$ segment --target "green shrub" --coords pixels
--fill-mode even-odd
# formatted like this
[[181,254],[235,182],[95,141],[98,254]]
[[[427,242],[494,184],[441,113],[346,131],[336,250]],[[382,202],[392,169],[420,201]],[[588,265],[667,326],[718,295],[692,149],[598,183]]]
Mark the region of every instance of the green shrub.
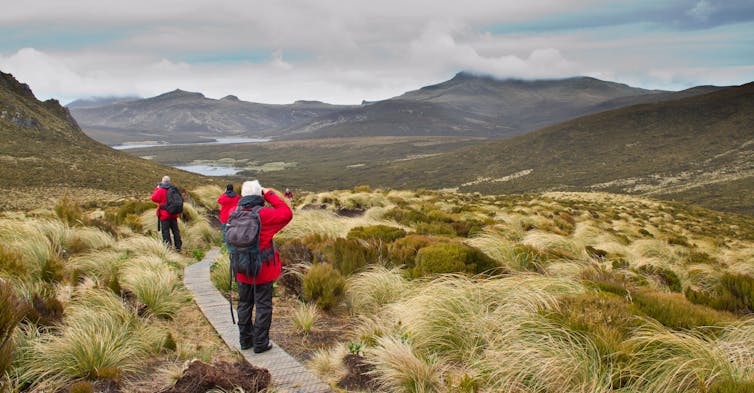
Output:
[[90,381],[79,381],[72,384],[69,390],[69,393],[94,393],[95,391]]
[[420,234],[429,235],[439,235],[452,236],[456,234],[456,232],[452,224],[443,222],[434,222],[430,223],[419,223],[415,225],[416,232]]
[[452,223],[455,221],[453,217],[447,213],[437,210],[430,210],[426,215],[428,222]]
[[362,245],[361,241],[356,239],[347,239],[339,238],[326,247],[324,252],[327,260],[344,275],[348,276],[363,269],[367,264],[372,263],[377,260],[377,252],[372,248]]
[[307,301],[316,303],[319,308],[325,310],[330,310],[339,304],[342,300],[345,294],[346,281],[340,273],[329,264],[321,263],[312,266],[304,276],[303,281],[303,293],[304,297]]
[[588,292],[583,294],[566,296],[560,300],[560,307],[558,311],[552,313],[550,317],[562,322],[571,329],[586,333],[592,337],[597,345],[601,355],[605,358],[620,352],[623,342],[628,339],[632,331],[642,323],[635,312],[625,298],[611,293],[600,293]]
[[725,273],[722,277],[719,284],[709,292],[702,291],[698,291],[688,288],[685,292],[686,298],[693,303],[706,305],[718,310],[727,311],[744,314],[748,314],[754,312],[754,278],[746,275],[730,273]]
[[385,213],[384,218],[387,219],[391,219],[401,224],[409,226],[414,225],[418,223],[425,223],[430,221],[425,214],[413,209],[409,208],[404,208],[396,207]]
[[53,283],[60,282],[63,278],[64,270],[64,266],[63,262],[57,256],[53,255],[45,260],[40,273],[40,279],[45,282],[49,283]]
[[406,236],[406,231],[400,228],[384,225],[375,225],[373,226],[362,226],[356,227],[350,230],[347,236],[350,239],[360,239],[368,241],[377,241],[384,244],[391,243],[396,240],[405,236]]
[[611,293],[620,296],[624,296],[628,295],[627,289],[621,284],[614,282],[610,281],[594,280],[585,280],[584,283],[586,287],[594,289],[603,292]]
[[399,239],[390,245],[388,250],[390,262],[395,266],[404,266],[409,270],[414,268],[416,255],[421,248],[441,242],[438,238],[432,238],[421,235],[412,234]]
[[447,243],[428,246],[419,250],[416,256],[415,262],[414,275],[418,277],[430,274],[455,273],[491,273],[499,268],[496,262],[477,249],[466,245],[455,243]]
[[476,220],[465,220],[463,221],[458,221],[451,223],[451,225],[456,235],[460,237],[471,237],[480,232],[484,226],[483,222]]
[[206,251],[202,248],[198,247],[194,247],[192,250],[192,254],[195,260],[197,261],[201,261],[204,257],[206,255]]
[[638,309],[667,327],[675,329],[689,329],[704,326],[718,326],[723,323],[732,322],[735,318],[733,315],[702,306],[693,304],[684,298],[682,294],[670,293],[646,292],[637,292],[632,294],[633,303]]
[[131,214],[127,214],[122,222],[123,223],[135,232],[140,233],[142,232],[144,228],[141,219],[141,215]]
[[638,272],[647,275],[653,276],[657,278],[664,285],[668,287],[671,291],[676,292],[682,292],[682,287],[680,279],[675,272],[669,269],[652,265],[644,265],[638,268]]
[[300,263],[313,263],[313,255],[307,244],[298,238],[294,238],[281,244],[276,244],[281,260],[283,260],[285,264],[289,263],[293,264]]
[[54,209],[56,214],[60,219],[63,222],[69,225],[73,225],[82,223],[83,219],[83,212],[81,208],[74,200],[70,199],[66,196],[58,200],[56,204]]
[[153,209],[156,207],[154,203],[149,202],[137,201],[129,201],[119,207],[115,216],[115,222],[117,225],[124,224],[128,224],[129,216],[134,216],[139,217],[143,213],[148,210]]

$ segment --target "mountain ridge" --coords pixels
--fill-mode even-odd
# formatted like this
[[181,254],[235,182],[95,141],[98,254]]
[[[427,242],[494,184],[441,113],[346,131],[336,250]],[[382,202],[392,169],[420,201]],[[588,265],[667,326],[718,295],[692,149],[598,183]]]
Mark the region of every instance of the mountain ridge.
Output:
[[[382,101],[364,102],[360,105],[333,105],[316,101],[301,100],[285,105],[253,103],[235,99],[210,99],[199,93],[188,92],[178,89],[157,96],[134,101],[122,101],[95,107],[71,107],[73,114],[88,134],[105,143],[111,144],[159,139],[169,142],[205,141],[207,137],[260,137],[282,139],[301,139],[368,136],[418,136],[509,137],[587,114],[638,103],[673,99],[675,92],[642,89],[589,77],[538,80],[502,79],[460,72],[450,80],[421,88]],[[682,94],[692,95],[703,91],[690,90]]]
[[[0,146],[0,187],[4,196],[0,200],[0,208],[7,207],[12,195],[28,195],[35,203],[41,203],[51,197],[66,193],[72,189],[86,188],[101,193],[130,194],[139,189],[149,192],[163,175],[170,175],[180,186],[204,184],[207,178],[136,157],[110,148],[92,139],[83,133],[69,111],[56,100],[38,101],[28,86],[18,81],[11,75],[0,71],[0,138],[3,142]],[[45,189],[45,195],[38,195],[38,189]]]

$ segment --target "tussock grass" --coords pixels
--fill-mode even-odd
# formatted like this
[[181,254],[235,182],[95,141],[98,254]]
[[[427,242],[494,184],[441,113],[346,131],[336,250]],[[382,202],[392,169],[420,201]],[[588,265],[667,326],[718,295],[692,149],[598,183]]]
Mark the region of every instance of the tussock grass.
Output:
[[386,305],[397,301],[402,297],[406,296],[409,291],[410,286],[399,269],[387,270],[389,269],[379,266],[374,266],[368,270],[349,277],[347,281],[346,291],[347,301],[353,312],[358,313],[373,314]]
[[672,247],[665,242],[659,240],[647,239],[641,239],[632,243],[629,247],[630,254],[628,255],[631,266],[636,267],[649,263],[648,260],[656,260],[663,265],[670,265],[680,263],[678,256],[674,251]]
[[[215,287],[222,292],[226,293],[231,290],[230,271],[230,262],[228,252],[223,252],[218,255],[211,266],[210,271],[210,277]],[[235,277],[232,284],[234,289],[236,288]]]
[[446,367],[439,359],[433,356],[421,356],[414,349],[409,342],[392,337],[382,337],[377,340],[377,345],[364,353],[368,362],[373,365],[377,382],[388,391],[413,392],[420,393],[443,392],[444,388],[442,376]]
[[93,379],[99,376],[99,371],[105,369],[114,369],[122,373],[130,373],[139,370],[142,366],[143,358],[154,350],[156,342],[160,342],[165,334],[143,325],[134,312],[126,307],[117,296],[105,291],[97,290],[86,290],[79,293],[72,304],[67,308],[63,325],[55,328],[51,333],[28,338],[25,356],[20,358],[23,380],[42,388],[58,388],[66,382],[84,378]]
[[207,219],[202,217],[194,221],[190,227],[182,225],[181,233],[184,244],[184,248],[190,249],[197,248],[206,248],[214,244],[219,244],[221,237],[221,232],[218,230],[212,227]]
[[467,244],[478,249],[497,262],[506,267],[513,270],[517,270],[516,264],[510,263],[515,256],[514,249],[515,243],[503,234],[501,234],[496,230],[487,230],[464,242]]
[[[215,185],[204,185],[190,190],[190,193],[197,203],[205,208],[212,210],[217,210],[219,206],[216,199],[226,190],[222,187]],[[236,184],[235,186],[240,192],[240,184]]]
[[96,279],[104,283],[108,283],[114,280],[119,276],[119,272],[127,257],[120,252],[112,250],[108,251],[94,251],[72,257],[68,262],[67,269],[75,275],[83,274]]
[[522,243],[530,245],[544,252],[559,256],[563,258],[575,260],[588,258],[583,247],[567,237],[551,233],[539,231],[530,231],[524,238]]
[[325,381],[331,384],[336,383],[349,373],[342,360],[348,352],[344,344],[338,344],[331,348],[317,350],[306,363],[307,367],[315,372],[321,378]]
[[127,238],[116,243],[116,249],[120,251],[127,251],[137,255],[150,255],[155,256],[163,260],[177,261],[178,262],[184,261],[184,259],[180,254],[176,253],[169,248],[160,240],[155,238],[140,236],[135,236]]
[[548,391],[607,392],[612,391],[612,380],[616,372],[609,363],[605,364],[596,345],[588,336],[567,329],[533,314],[512,327],[513,331],[501,336],[491,344],[477,364],[489,390],[497,392]]
[[363,226],[386,225],[404,228],[404,226],[379,218],[385,211],[380,208],[374,208],[367,211],[364,215],[350,218],[339,216],[331,212],[323,210],[297,210],[295,214],[295,219],[277,235],[283,239],[304,238],[309,235],[318,234],[322,236],[335,238],[340,237],[346,237],[349,231],[356,227]]
[[179,278],[160,258],[153,256],[146,256],[132,259],[125,264],[122,270],[122,277],[121,282],[122,286],[135,294],[138,300],[146,306],[150,314],[155,316],[169,318],[173,317],[179,308],[189,300],[189,296],[183,287]]
[[293,312],[293,317],[292,321],[295,329],[305,334],[310,333],[320,316],[319,310],[315,304],[300,303],[300,304],[296,306]]
[[730,328],[718,340],[712,336],[693,331],[683,332],[674,332],[655,324],[650,324],[637,332],[629,342],[633,349],[632,368],[640,371],[635,383],[636,387],[643,391],[661,392],[694,391],[706,391],[716,382],[723,380],[750,380],[754,375],[754,348],[750,337],[743,338],[745,334],[752,332],[750,322],[735,329]]
[[64,243],[65,247],[71,254],[84,252],[91,250],[100,250],[112,246],[115,241],[112,235],[96,228],[84,227],[75,227],[66,232]]

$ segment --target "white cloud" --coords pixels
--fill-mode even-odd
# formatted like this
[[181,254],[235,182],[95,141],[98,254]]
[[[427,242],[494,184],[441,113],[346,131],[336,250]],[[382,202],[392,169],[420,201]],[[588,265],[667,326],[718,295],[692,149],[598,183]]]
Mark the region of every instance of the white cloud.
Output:
[[[532,0],[524,3],[494,0],[448,1],[426,0],[386,0],[379,2],[363,0],[286,0],[263,2],[184,0],[109,2],[86,0],[37,0],[11,4],[9,0],[0,0],[0,26],[14,32],[0,44],[0,70],[13,73],[18,79],[29,84],[38,96],[66,101],[88,96],[131,95],[151,96],[177,88],[201,92],[215,99],[232,93],[245,100],[285,104],[298,99],[315,99],[336,103],[351,103],[388,98],[428,84],[441,82],[464,70],[504,77],[541,78],[592,75],[648,87],[688,84],[711,83],[704,73],[688,71],[690,63],[715,75],[754,79],[754,72],[740,66],[745,60],[723,67],[693,63],[701,59],[719,57],[715,49],[707,49],[715,56],[699,56],[706,48],[742,41],[737,32],[706,31],[680,34],[637,26],[624,27],[627,31],[617,32],[610,26],[588,29],[549,32],[523,29],[514,33],[497,35],[484,32],[487,26],[523,23],[540,18],[557,21],[561,13],[570,15],[602,2],[595,0]],[[700,0],[688,12],[692,17],[705,18],[715,11],[709,0]],[[20,40],[15,48],[11,40]]]

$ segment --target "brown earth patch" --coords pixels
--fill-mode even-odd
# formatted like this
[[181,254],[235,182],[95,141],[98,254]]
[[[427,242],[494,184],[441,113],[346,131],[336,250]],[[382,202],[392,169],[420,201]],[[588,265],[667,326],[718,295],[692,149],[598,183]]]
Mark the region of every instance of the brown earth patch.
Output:
[[233,363],[221,361],[212,365],[199,361],[194,361],[189,366],[178,381],[170,388],[161,393],[203,393],[212,388],[219,388],[229,391],[239,386],[245,392],[258,392],[268,388],[272,376],[267,369],[255,367],[245,361]]
[[295,330],[293,323],[293,312],[298,302],[297,298],[285,296],[274,298],[273,320],[270,332],[271,339],[293,357],[302,362],[307,361],[317,350],[330,348],[340,342],[347,341],[352,332],[354,321],[344,310],[338,310],[333,313],[322,312],[319,319],[310,333],[306,334]]

